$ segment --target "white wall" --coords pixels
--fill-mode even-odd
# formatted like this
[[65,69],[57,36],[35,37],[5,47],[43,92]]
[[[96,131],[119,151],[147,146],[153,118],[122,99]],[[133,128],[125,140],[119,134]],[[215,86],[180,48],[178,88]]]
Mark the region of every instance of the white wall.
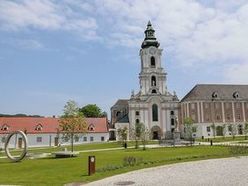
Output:
[[[57,137],[57,134],[55,133],[51,133],[49,134],[27,134],[28,142],[28,147],[34,147],[51,146],[55,146],[55,137]],[[79,140],[77,141],[76,142],[74,138],[74,144],[78,144],[96,142],[102,142],[102,137],[104,138],[103,141],[108,141],[109,139],[109,133],[87,133],[85,134],[79,134]],[[18,138],[22,136],[16,135],[14,135],[11,139],[9,145],[9,147],[13,148],[14,147],[18,147]],[[65,145],[70,144],[70,139],[69,141],[65,141],[62,137],[61,133],[59,136],[59,142],[61,145]],[[0,134],[0,148],[4,148],[4,143],[2,142],[2,138],[6,138],[8,136],[5,134]],[[41,137],[41,142],[38,142],[36,138]],[[93,137],[93,141],[91,141],[91,137]],[[87,139],[86,141],[84,140]]]

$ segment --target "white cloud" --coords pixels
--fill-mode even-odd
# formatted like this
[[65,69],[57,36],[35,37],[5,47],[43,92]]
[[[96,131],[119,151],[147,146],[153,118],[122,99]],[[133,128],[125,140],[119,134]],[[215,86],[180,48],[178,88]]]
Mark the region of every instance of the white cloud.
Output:
[[23,49],[41,49],[43,48],[43,44],[40,42],[36,40],[30,39],[25,40],[17,39],[15,43],[15,44],[19,45],[17,46]]
[[25,49],[31,50],[29,49],[33,50],[40,49],[44,49],[44,48],[43,44],[39,41],[34,39],[20,38],[5,38],[1,40],[0,43],[1,44],[4,46],[6,45],[10,46],[14,48],[22,49],[26,50]]
[[84,38],[88,39],[92,39],[95,34],[91,34],[97,29],[97,25],[95,19],[86,15],[82,14],[75,13],[75,12],[66,1],[60,1],[56,3],[55,1],[43,0],[31,0],[33,1],[25,0],[18,3],[13,1],[6,1],[2,0],[0,4],[0,23],[1,29],[18,31],[23,29],[27,29],[34,28],[32,29],[51,30],[61,30],[74,31],[80,34]]
[[228,66],[223,73],[223,75],[226,79],[228,82],[229,83],[238,83],[247,84],[248,80],[248,72],[247,74],[248,65],[247,63],[243,63],[241,64],[236,64]]
[[[245,66],[248,62],[248,2],[245,0],[220,0],[216,1],[192,0],[119,0],[83,1],[77,0],[73,1],[67,0],[56,1],[48,0],[34,0],[32,1],[24,0],[19,3],[15,1],[0,1],[0,26],[5,29],[16,30],[28,29],[30,28],[52,30],[63,30],[78,33],[83,39],[87,39],[104,41],[106,44],[138,48],[144,37],[143,32],[145,28],[147,21],[151,20],[156,31],[156,35],[162,46],[170,55],[175,65],[187,68],[213,68],[216,66],[222,67],[223,73],[233,66],[233,63],[241,68]],[[223,78],[230,79],[223,75]]]
[[[111,24],[111,33],[107,36],[118,45],[122,45],[130,47],[138,47],[144,36],[141,31],[145,29],[145,25],[150,18],[156,31],[156,35],[162,46],[170,55],[175,65],[198,69],[211,68],[217,68],[216,73],[218,73],[221,65],[224,74],[235,62],[236,68],[241,69],[248,63],[248,2],[243,0],[238,2],[234,0],[227,0],[213,1],[209,3],[202,3],[206,1],[186,0],[175,0],[171,1],[167,0],[141,0],[124,1],[106,0],[100,2],[96,0],[96,5],[100,5],[97,12],[104,17],[113,17],[108,20]],[[228,81],[233,77],[222,76]],[[241,82],[243,77],[238,76]]]

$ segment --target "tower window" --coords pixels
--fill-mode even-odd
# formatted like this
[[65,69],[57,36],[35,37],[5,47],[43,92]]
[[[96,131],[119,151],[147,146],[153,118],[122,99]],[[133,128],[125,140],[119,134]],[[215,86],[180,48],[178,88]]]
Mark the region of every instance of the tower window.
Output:
[[174,122],[175,123],[173,118],[171,118],[171,126],[174,126]]
[[153,121],[158,121],[158,106],[155,104],[153,104],[152,107],[152,117]]
[[139,123],[139,119],[136,119],[136,123]]
[[135,114],[137,116],[139,116],[139,111],[136,111]]
[[155,57],[153,55],[151,58],[151,67],[155,68],[153,67],[157,66],[155,64]]
[[174,115],[174,111],[170,111],[170,115]]
[[151,78],[151,84],[152,86],[156,86],[156,78],[157,77],[153,76]]

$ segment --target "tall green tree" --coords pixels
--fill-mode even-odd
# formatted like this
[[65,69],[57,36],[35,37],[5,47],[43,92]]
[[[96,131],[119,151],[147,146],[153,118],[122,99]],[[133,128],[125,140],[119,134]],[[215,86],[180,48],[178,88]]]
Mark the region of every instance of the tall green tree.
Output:
[[106,112],[102,112],[100,108],[95,104],[89,104],[79,109],[80,112],[83,113],[84,116],[87,117],[104,117],[108,114]]
[[76,102],[71,100],[69,100],[64,107],[64,114],[60,117],[59,122],[59,127],[62,134],[64,138],[69,139],[70,137],[71,141],[71,150],[73,153],[74,147],[74,138],[78,136],[78,135],[86,132],[87,130],[87,124],[85,119],[82,113],[80,112]]

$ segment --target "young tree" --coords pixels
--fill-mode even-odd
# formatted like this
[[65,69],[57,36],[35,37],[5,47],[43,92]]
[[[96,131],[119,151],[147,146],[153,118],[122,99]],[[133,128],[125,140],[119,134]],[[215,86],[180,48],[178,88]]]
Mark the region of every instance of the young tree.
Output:
[[234,140],[235,138],[236,133],[237,135],[237,129],[235,125],[233,124],[231,124],[227,127],[229,127],[229,131],[230,131],[233,137]]
[[127,127],[123,127],[125,128],[120,128],[117,130],[117,134],[119,138],[122,143],[123,146],[126,142],[127,141],[128,129]]
[[223,137],[224,139],[227,131],[227,125],[225,124],[222,125],[223,135]]
[[81,111],[85,117],[102,117],[107,113],[102,113],[100,108],[95,104],[89,104],[79,109],[80,113]]
[[147,129],[143,123],[136,123],[134,127],[130,129],[132,130],[130,132],[131,138],[135,140],[135,147],[137,150],[139,146],[138,145],[138,144],[140,140],[143,146],[143,150],[147,149],[146,148],[146,143],[147,145],[149,138],[150,140],[150,130],[148,128]]
[[141,124],[141,134],[140,138],[143,146],[143,150],[146,150],[146,146],[149,140],[150,140],[151,134],[150,130],[146,127],[145,126],[142,122]]
[[76,103],[75,101],[69,100],[64,107],[64,114],[60,117],[59,122],[59,126],[63,136],[65,138],[71,139],[71,149],[72,153],[74,149],[74,137],[80,133],[82,133],[86,132],[87,128],[87,124],[84,117],[82,113],[80,113]]
[[245,140],[247,140],[248,128],[248,123],[247,121],[244,125],[244,128]]
[[134,138],[135,142],[135,147],[137,150],[138,146],[138,142],[140,139],[142,132],[142,126],[143,128],[142,123],[135,123],[135,126],[131,129],[130,133],[131,131],[131,136],[133,140]]
[[213,133],[214,139],[216,135],[216,126],[214,122],[211,126]]
[[[192,118],[188,117],[187,116],[184,120],[185,134],[186,139],[190,140],[192,143],[193,128],[193,122]],[[196,128],[195,129],[196,131]]]

